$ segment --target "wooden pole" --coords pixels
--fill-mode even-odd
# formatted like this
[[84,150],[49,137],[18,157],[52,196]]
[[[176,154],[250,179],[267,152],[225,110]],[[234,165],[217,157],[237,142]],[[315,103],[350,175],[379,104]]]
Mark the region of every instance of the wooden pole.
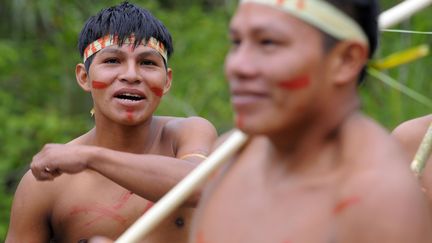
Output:
[[425,8],[429,5],[432,4],[432,0],[407,0],[389,9],[382,13],[379,17],[379,29],[385,29],[395,25],[405,20],[411,16],[415,13]]
[[418,176],[416,177],[421,177],[421,175],[428,159],[430,156],[432,149],[432,123],[431,123],[428,128],[416,153],[414,159],[411,164],[411,170]]
[[213,172],[238,150],[243,146],[247,139],[246,135],[238,130],[235,130],[229,138],[220,146],[204,161],[198,166],[187,176],[174,187],[140,218],[126,231],[117,239],[116,243],[136,243],[148,233],[151,231],[164,219],[184,202],[206,179]]

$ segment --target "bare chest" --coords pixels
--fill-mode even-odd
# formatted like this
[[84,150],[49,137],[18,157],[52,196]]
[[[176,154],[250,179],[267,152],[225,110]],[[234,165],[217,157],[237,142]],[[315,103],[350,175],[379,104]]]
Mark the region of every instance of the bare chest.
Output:
[[337,226],[340,219],[340,215],[362,201],[354,195],[342,199],[332,186],[306,186],[267,184],[263,183],[259,178],[254,177],[252,172],[243,174],[238,171],[231,171],[213,192],[201,207],[198,227],[194,230],[195,234],[193,238],[195,243],[239,242],[258,243],[295,243],[299,242],[314,243],[336,243],[338,237]]
[[[88,239],[96,235],[108,237],[115,240],[141,216],[152,207],[153,203],[138,196],[112,182],[105,182],[102,184],[87,181],[85,177],[81,182],[73,181],[67,188],[55,203],[51,219],[51,225],[53,233],[54,242],[77,242],[83,239]],[[192,211],[192,209],[180,209],[172,215],[166,220],[153,232],[149,236],[148,242],[165,242],[171,238],[182,239],[186,239]]]

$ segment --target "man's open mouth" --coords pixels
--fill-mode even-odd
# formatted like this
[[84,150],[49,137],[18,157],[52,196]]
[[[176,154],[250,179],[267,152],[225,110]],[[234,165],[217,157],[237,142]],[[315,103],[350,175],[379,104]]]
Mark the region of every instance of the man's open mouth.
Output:
[[121,93],[123,94],[116,95],[113,97],[120,99],[134,101],[139,101],[144,99],[146,98],[142,96],[137,94],[125,93]]

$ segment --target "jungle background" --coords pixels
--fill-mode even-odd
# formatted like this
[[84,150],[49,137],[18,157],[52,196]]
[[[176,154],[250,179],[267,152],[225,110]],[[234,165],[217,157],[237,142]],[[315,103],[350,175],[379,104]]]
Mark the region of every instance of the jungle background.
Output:
[[[0,0],[0,240],[4,238],[8,227],[10,206],[16,186],[23,174],[27,169],[33,155],[46,143],[63,143],[85,132],[94,125],[88,110],[92,107],[90,96],[79,88],[75,81],[74,69],[80,58],[77,49],[77,37],[84,22],[102,8],[119,3],[121,0]],[[194,115],[202,116],[213,122],[221,134],[232,127],[232,116],[227,85],[223,72],[224,57],[229,47],[227,36],[227,28],[230,17],[238,2],[234,0],[137,0],[131,1],[148,9],[165,24],[172,33],[175,51],[169,63],[174,70],[173,86],[156,113],[163,115],[187,116]],[[430,113],[432,106],[428,98],[432,90],[432,58],[428,56],[411,63],[384,71],[388,75],[409,88],[402,91],[389,86],[377,78],[370,77],[359,87],[362,98],[363,111],[391,130],[403,121]],[[382,32],[380,46],[375,58],[385,57],[397,51],[424,44],[430,47],[432,42],[432,35]],[[432,31],[432,8],[428,7],[394,28],[422,31]],[[385,0],[380,2],[383,10],[387,9],[400,1]],[[405,94],[414,91],[425,96],[422,100],[412,98]]]

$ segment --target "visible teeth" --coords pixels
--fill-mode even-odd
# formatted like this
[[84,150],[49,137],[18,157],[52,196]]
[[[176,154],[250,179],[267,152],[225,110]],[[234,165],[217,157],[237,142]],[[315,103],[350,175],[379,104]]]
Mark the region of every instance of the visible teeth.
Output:
[[137,94],[127,93],[123,93],[121,94],[116,96],[116,98],[123,99],[127,100],[138,101],[143,99],[143,97]]
[[120,94],[124,96],[136,97],[140,98],[141,96],[137,94],[126,93],[122,93],[124,94]]

